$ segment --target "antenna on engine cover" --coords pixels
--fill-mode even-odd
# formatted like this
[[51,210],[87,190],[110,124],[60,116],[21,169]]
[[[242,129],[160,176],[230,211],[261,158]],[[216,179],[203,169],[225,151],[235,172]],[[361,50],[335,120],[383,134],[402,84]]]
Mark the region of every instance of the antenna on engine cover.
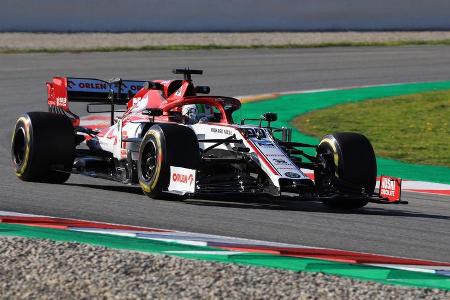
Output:
[[188,68],[184,68],[186,69],[174,69],[173,68],[172,73],[177,74],[183,74],[184,76],[184,80],[192,81],[192,79],[191,75],[194,74],[202,75],[203,74],[203,70],[192,70]]

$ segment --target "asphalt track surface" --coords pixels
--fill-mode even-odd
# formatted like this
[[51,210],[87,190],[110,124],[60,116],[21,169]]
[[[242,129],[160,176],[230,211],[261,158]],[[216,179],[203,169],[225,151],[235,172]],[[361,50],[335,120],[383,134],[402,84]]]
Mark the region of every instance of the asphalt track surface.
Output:
[[370,48],[341,48],[274,50],[180,51],[112,53],[0,55],[0,171],[0,210],[93,220],[233,236],[314,246],[318,246],[450,262],[450,197],[411,193],[404,193],[403,198],[411,203],[401,206],[369,204],[365,209],[346,213],[326,209],[320,203],[283,201],[273,202],[255,197],[247,200],[229,199],[192,199],[180,202],[154,200],[142,195],[139,188],[75,175],[64,185],[24,183],[15,178],[10,161],[10,136],[15,121],[20,114],[27,111],[46,110],[46,92],[44,82],[54,75],[107,78],[118,76],[131,79],[158,79],[171,78],[171,68],[188,66],[205,69],[206,75],[197,79],[197,83],[210,85],[214,94],[241,95],[271,92],[417,81],[448,80],[450,76],[450,46],[422,46],[418,47]]

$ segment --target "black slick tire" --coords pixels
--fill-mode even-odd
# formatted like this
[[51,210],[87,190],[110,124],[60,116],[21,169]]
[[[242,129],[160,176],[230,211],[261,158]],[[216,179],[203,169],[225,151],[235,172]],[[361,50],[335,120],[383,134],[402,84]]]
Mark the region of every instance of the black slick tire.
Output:
[[197,170],[200,164],[200,153],[197,139],[194,131],[185,126],[169,123],[155,124],[147,131],[140,145],[138,167],[138,177],[140,185],[144,193],[151,198],[160,199],[179,199],[185,197],[172,194],[166,192],[170,182],[170,166],[182,167]]
[[315,172],[315,180],[319,195],[324,196],[329,192],[331,182],[332,189],[340,194],[355,195],[354,199],[350,197],[335,198],[323,201],[324,205],[332,208],[341,209],[352,209],[361,208],[369,202],[363,197],[358,198],[358,194],[364,193],[369,195],[373,193],[376,185],[376,176],[377,170],[376,159],[372,145],[366,137],[358,133],[346,132],[342,132],[324,136],[321,141],[318,147],[318,154],[328,153],[326,163],[326,172]]
[[69,179],[73,164],[75,147],[75,136],[73,126],[69,118],[63,115],[45,112],[30,112],[21,116],[17,121],[13,132],[11,146],[11,154],[16,176],[23,181],[54,183],[63,183]]

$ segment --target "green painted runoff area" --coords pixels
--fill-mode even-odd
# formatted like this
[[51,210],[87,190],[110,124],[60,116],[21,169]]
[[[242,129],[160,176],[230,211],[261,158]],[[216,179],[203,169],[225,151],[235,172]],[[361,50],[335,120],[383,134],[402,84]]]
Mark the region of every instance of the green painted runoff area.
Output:
[[[320,141],[317,138],[305,135],[294,128],[291,123],[296,117],[311,111],[341,104],[380,98],[434,91],[446,90],[450,90],[450,81],[444,81],[440,82],[418,83],[397,84],[346,89],[340,90],[322,91],[306,93],[281,95],[273,99],[246,103],[243,104],[241,110],[234,113],[234,119],[238,121],[243,118],[258,118],[263,112],[274,112],[278,113],[278,121],[273,123],[274,127],[288,126],[293,128],[293,132],[292,137],[294,141],[300,141],[306,143],[316,144]],[[420,165],[404,163],[396,160],[378,157],[377,159],[378,167],[378,173],[399,177],[409,180],[425,181],[450,184],[450,168],[438,166]]]
[[[81,232],[66,230],[12,224],[0,223],[0,236],[15,236],[31,238],[47,239],[64,242],[77,242],[117,249],[121,249],[160,254],[168,254],[167,251],[177,251],[177,254],[169,254],[179,257],[229,263],[234,263],[295,271],[320,272],[332,275],[344,276],[362,280],[371,280],[386,284],[390,284],[443,289],[450,290],[450,277],[420,272],[416,272],[362,265],[341,263],[315,259],[299,258],[268,254],[251,253],[228,255],[203,254],[199,251],[224,251],[219,249],[210,247],[185,245],[173,242],[168,242],[104,234]],[[179,251],[189,251],[187,254]],[[200,253],[191,253],[198,250]]]

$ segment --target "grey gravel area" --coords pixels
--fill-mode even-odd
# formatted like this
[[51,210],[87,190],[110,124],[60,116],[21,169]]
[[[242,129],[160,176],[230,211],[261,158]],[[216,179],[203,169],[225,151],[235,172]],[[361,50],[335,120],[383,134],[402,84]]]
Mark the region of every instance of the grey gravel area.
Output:
[[365,281],[360,281],[317,273],[301,273],[228,264],[215,263],[184,259],[168,256],[115,250],[76,243],[68,243],[12,237],[1,237],[0,242],[0,298],[5,299],[132,299],[140,298],[159,299],[199,298],[206,299],[276,299],[280,298],[295,299],[450,299],[450,292],[434,289],[423,289],[386,285]]
[[137,48],[148,46],[193,45],[249,46],[254,45],[279,45],[294,44],[303,45],[329,43],[358,42],[381,42],[404,41],[438,41],[450,39],[450,31],[410,32],[400,32],[275,32],[267,33],[263,32],[247,33],[69,33],[65,34],[55,33],[0,33],[0,49],[6,50],[11,49],[17,49],[28,50],[49,48],[54,49],[72,49],[76,50],[102,48],[132,47]]

